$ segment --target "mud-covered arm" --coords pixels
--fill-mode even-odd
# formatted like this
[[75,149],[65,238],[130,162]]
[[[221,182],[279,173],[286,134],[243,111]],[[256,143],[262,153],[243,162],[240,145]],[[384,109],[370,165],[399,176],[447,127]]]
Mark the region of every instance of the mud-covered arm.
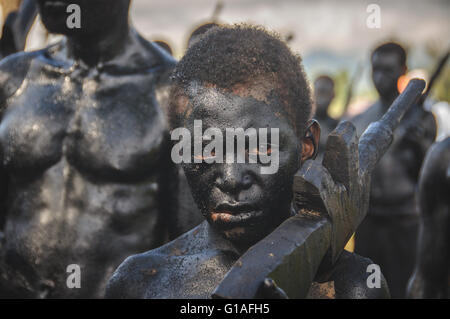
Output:
[[419,236],[418,255],[416,268],[409,282],[407,296],[413,298],[448,298],[449,289],[448,280],[450,273],[450,251],[448,248],[450,244],[450,235],[449,231],[450,219],[450,199],[447,192],[450,188],[450,137],[445,138],[447,139],[433,145],[426,157],[420,174],[417,197],[422,221],[422,225]]
[[145,277],[143,270],[148,265],[148,261],[141,255],[134,255],[125,259],[119,267],[118,267],[110,278],[105,289],[104,297],[108,299],[135,299],[144,298],[145,286],[150,276]]
[[179,235],[177,227],[178,223],[179,203],[178,199],[179,195],[179,181],[178,170],[170,156],[171,146],[168,133],[165,137],[164,147],[162,149],[162,156],[160,166],[158,197],[158,210],[159,214],[158,218],[158,222],[161,227],[158,227],[160,231],[164,231],[161,235],[161,240],[158,246],[163,244],[168,241],[173,240],[178,235]]
[[[4,59],[0,60],[0,127],[1,127],[3,118],[8,106],[8,99],[14,95],[19,90],[27,74],[31,61],[32,55],[28,53],[21,53],[19,54],[12,55]],[[3,166],[3,148],[0,144],[0,244],[3,237],[3,232],[6,216],[6,209],[7,183],[8,176],[7,172]]]
[[6,106],[7,99],[14,95],[21,86],[27,74],[32,60],[36,53],[26,53],[23,52],[12,55],[0,60],[0,111],[2,114]]

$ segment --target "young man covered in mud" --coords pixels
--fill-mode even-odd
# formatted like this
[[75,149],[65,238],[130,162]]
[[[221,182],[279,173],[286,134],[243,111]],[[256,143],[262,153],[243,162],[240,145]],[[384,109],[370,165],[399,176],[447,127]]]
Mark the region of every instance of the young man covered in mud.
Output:
[[[293,177],[304,161],[314,156],[320,133],[317,123],[309,121],[311,114],[310,94],[299,56],[294,55],[282,41],[262,29],[246,26],[214,28],[189,49],[174,72],[170,106],[173,117],[173,128],[186,128],[195,139],[200,119],[204,133],[211,129],[209,134],[223,137],[223,150],[229,142],[227,132],[229,128],[248,130],[254,127],[258,132],[258,147],[251,146],[248,138],[245,144],[245,163],[240,162],[233,157],[234,161],[223,160],[211,161],[211,157],[221,156],[219,143],[216,149],[206,152],[208,140],[204,142],[201,164],[194,153],[183,165],[193,196],[205,219],[199,226],[160,248],[130,257],[123,262],[107,284],[106,298],[209,298],[216,287],[241,255],[292,215]],[[330,280],[334,281],[336,297],[346,298],[387,297],[388,293],[384,281],[381,289],[369,289],[366,284],[367,275],[366,270],[371,261],[344,251],[331,273]],[[262,295],[268,295],[276,289],[272,282],[266,280],[262,285]],[[270,155],[273,161],[278,157],[277,165],[259,160]],[[264,127],[268,133],[278,129],[278,140],[274,134],[260,135]],[[258,161],[251,163],[250,159],[257,155]]]

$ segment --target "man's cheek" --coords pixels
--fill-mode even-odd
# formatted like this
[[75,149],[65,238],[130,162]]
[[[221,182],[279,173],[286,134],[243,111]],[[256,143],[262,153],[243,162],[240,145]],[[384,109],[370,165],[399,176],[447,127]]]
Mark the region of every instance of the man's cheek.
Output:
[[288,180],[293,180],[293,177],[297,171],[301,168],[301,163],[300,159],[301,157],[300,152],[282,152],[281,150],[279,158],[279,165],[277,173],[271,176],[271,180],[275,181],[285,186]]

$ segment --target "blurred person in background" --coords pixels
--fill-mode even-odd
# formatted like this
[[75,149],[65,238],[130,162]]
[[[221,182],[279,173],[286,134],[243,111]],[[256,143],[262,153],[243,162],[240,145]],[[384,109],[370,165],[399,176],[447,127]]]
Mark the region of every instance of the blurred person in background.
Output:
[[[378,264],[385,275],[393,298],[405,298],[406,285],[414,266],[416,255],[416,245],[419,221],[419,217],[414,198],[421,166],[426,153],[436,136],[436,125],[433,115],[417,104],[406,114],[395,134],[394,141],[390,148],[381,159],[374,171],[372,177],[369,212],[356,233],[355,252],[368,257]],[[399,94],[398,87],[398,79],[406,73],[406,52],[403,47],[396,43],[390,42],[377,47],[371,55],[372,71],[372,79],[380,98],[363,113],[351,119],[355,125],[360,136],[370,123],[379,119],[389,107]]]
[[324,153],[327,138],[330,132],[335,128],[338,123],[337,120],[329,116],[328,112],[331,104],[335,96],[334,83],[333,79],[326,75],[320,75],[314,82],[314,94],[315,114],[314,118],[318,121],[321,127],[321,134],[319,146],[319,157]]

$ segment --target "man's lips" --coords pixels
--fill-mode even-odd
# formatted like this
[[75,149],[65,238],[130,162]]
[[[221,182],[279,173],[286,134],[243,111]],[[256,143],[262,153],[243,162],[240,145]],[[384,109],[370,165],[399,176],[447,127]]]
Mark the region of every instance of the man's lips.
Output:
[[227,203],[218,205],[211,213],[210,218],[215,224],[219,226],[223,225],[225,227],[233,227],[251,222],[255,218],[256,218],[262,214],[262,212],[254,206],[249,204],[229,204]]

